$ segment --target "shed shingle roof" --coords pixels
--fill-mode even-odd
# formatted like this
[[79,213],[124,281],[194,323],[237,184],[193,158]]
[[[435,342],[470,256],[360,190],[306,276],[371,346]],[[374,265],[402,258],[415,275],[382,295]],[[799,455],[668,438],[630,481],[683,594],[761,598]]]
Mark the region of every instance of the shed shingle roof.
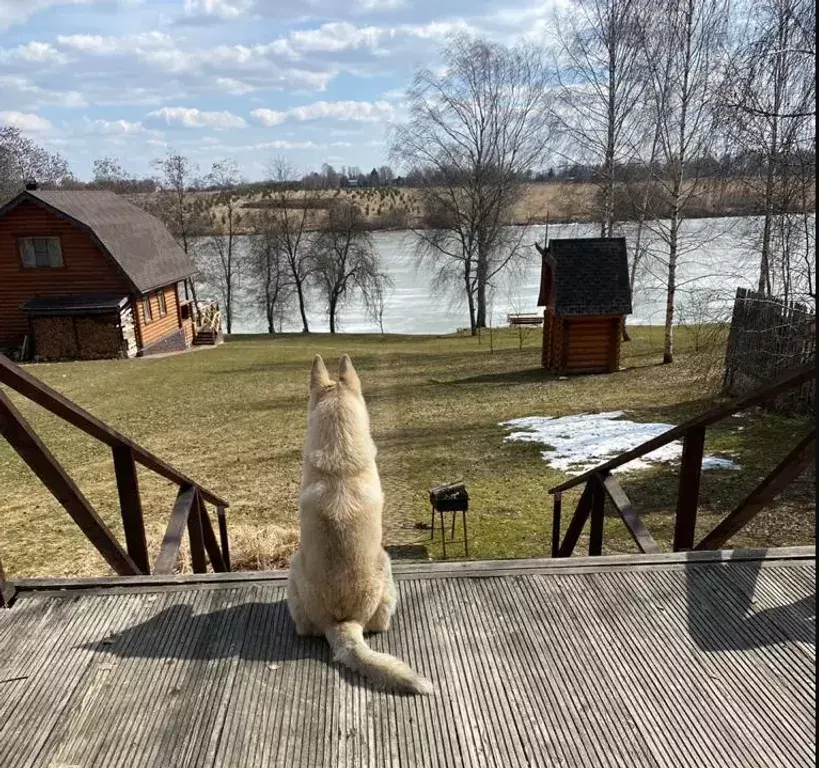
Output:
[[184,279],[196,273],[196,269],[161,221],[114,193],[102,191],[55,191],[25,190],[0,210],[0,217],[21,203],[29,201],[68,218],[91,233],[120,268],[136,290],[143,293]]
[[[548,253],[554,261],[555,268],[554,313],[562,316],[583,315],[624,315],[632,312],[626,243],[624,238],[576,238],[572,239],[554,239],[549,241]],[[544,257],[544,265],[548,263],[548,257]]]

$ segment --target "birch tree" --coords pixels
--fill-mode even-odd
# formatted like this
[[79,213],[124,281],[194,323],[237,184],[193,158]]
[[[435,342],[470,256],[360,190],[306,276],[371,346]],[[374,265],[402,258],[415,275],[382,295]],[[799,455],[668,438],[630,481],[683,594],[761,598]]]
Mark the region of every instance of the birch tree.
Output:
[[723,92],[732,147],[755,160],[753,167],[744,169],[739,178],[757,201],[761,216],[761,225],[750,242],[760,256],[758,291],[767,295],[778,294],[788,299],[793,292],[795,272],[801,274],[807,266],[805,281],[812,287],[811,255],[815,263],[815,248],[811,234],[812,187],[815,176],[815,4],[809,0],[749,0],[748,20],[730,62]]
[[601,237],[612,237],[615,220],[615,191],[618,164],[632,159],[636,133],[641,129],[640,113],[647,84],[645,77],[644,48],[639,32],[641,18],[646,10],[644,0],[575,0],[556,17],[559,44],[556,69],[557,95],[555,113],[560,131],[569,142],[568,157],[574,162],[592,163],[600,168],[596,183],[600,191],[600,207],[596,212]]
[[715,139],[717,86],[724,62],[724,41],[729,11],[727,0],[663,0],[652,6],[654,12],[643,17],[641,28],[649,87],[647,91],[656,120],[657,159],[652,170],[653,181],[668,217],[654,219],[651,224],[665,248],[667,263],[666,306],[663,363],[673,363],[674,347],[674,320],[677,280],[676,274],[681,250],[683,230],[689,207],[702,191],[703,177],[701,163],[707,157]]

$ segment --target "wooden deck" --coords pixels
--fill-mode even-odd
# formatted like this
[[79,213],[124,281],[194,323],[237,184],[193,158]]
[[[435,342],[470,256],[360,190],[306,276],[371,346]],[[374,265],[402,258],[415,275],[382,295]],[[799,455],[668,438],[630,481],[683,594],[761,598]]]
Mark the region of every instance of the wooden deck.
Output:
[[371,641],[374,647],[398,654],[434,681],[438,693],[427,700],[374,692],[363,681],[332,664],[326,642],[297,639],[287,614],[282,574],[226,574],[186,577],[128,577],[115,581],[45,582],[27,581],[10,609],[0,611],[0,767],[114,767],[377,766],[657,766],[814,766],[815,554],[813,548],[759,552],[399,566],[400,609],[392,631]]

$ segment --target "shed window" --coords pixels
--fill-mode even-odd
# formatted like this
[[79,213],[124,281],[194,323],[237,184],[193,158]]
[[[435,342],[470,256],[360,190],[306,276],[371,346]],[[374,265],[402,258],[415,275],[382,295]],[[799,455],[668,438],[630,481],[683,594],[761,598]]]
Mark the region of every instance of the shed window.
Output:
[[19,240],[20,253],[23,267],[28,268],[57,268],[63,266],[60,238],[55,236],[53,237],[24,237]]
[[143,310],[144,320],[146,324],[152,322],[153,318],[151,304],[150,300],[150,296],[147,296],[142,299],[142,304]]
[[167,315],[167,310],[166,297],[164,291],[161,291],[157,293],[159,312],[160,317],[163,317]]

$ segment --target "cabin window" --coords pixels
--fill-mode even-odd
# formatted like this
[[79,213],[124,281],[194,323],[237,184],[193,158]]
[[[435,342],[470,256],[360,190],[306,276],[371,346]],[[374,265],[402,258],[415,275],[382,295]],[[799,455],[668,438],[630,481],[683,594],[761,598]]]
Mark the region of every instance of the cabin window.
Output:
[[24,237],[19,239],[21,260],[24,268],[58,268],[63,266],[60,238],[56,236],[52,237]]
[[142,304],[143,310],[144,320],[146,324],[152,322],[153,318],[151,304],[150,300],[150,296],[147,296],[142,299]]
[[159,312],[160,317],[163,317],[167,315],[167,310],[166,297],[164,291],[161,291],[157,293]]

